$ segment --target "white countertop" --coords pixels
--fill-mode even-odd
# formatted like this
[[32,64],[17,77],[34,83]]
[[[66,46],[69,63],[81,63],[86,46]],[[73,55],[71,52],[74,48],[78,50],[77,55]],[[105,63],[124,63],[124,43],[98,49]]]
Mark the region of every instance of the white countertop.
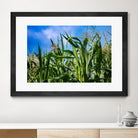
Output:
[[138,130],[138,124],[133,127],[130,127],[120,126],[116,123],[0,123],[0,129],[135,129],[137,128]]

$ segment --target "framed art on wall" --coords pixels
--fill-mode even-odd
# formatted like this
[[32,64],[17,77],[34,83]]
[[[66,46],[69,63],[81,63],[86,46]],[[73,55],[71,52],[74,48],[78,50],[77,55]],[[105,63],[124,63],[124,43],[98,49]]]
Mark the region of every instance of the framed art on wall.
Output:
[[127,16],[128,16],[127,12],[11,12],[11,96],[127,96]]

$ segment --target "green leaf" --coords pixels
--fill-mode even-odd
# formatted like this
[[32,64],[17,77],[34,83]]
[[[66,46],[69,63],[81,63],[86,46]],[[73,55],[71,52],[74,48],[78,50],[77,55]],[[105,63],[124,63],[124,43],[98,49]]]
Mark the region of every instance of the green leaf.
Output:
[[60,34],[61,41],[62,51],[62,56],[64,51],[64,46],[63,39],[62,35]]
[[80,48],[79,47],[76,42],[75,44],[72,39],[69,37],[67,37],[63,35],[63,36],[70,44],[76,48]]
[[69,54],[74,56],[74,53],[70,50],[65,50],[63,51]]
[[43,80],[43,76],[42,67],[42,54],[41,49],[38,43],[38,51],[39,63],[40,67],[39,65],[40,71],[40,75],[39,73],[40,77],[40,82],[44,81]]
[[52,39],[50,39],[52,44],[53,46],[54,44],[54,43]]
[[85,38],[83,42],[83,47],[84,45],[85,49],[88,43],[88,38]]

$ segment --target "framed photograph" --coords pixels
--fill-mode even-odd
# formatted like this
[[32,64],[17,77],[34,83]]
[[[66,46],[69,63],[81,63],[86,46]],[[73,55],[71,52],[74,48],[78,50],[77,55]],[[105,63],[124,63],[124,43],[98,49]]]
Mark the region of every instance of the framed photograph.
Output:
[[127,77],[127,37],[127,24],[128,12],[11,12],[11,96],[127,96]]

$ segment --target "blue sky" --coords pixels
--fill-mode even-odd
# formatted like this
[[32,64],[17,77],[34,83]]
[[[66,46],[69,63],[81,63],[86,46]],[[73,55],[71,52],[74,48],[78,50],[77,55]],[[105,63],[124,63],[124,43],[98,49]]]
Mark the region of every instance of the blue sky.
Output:
[[[65,32],[69,34],[74,37],[79,37],[83,32],[87,32],[86,31],[87,26],[33,26],[29,25],[28,27],[27,25],[27,54],[29,55],[34,50],[37,54],[38,50],[38,44],[40,45],[42,50],[45,51],[46,49],[48,53],[49,52],[51,48],[51,43],[50,39],[52,39],[55,44],[57,43],[57,37],[60,37],[60,34],[65,34]],[[94,26],[96,32],[100,32],[100,34],[102,34],[106,31],[110,33],[111,33],[111,26]],[[101,35],[101,45],[104,46],[105,42],[105,40],[104,35]],[[109,34],[108,36],[108,40],[111,40],[111,36]],[[88,26],[88,28],[92,28],[92,26]],[[64,42],[65,43],[66,43],[65,39]]]

